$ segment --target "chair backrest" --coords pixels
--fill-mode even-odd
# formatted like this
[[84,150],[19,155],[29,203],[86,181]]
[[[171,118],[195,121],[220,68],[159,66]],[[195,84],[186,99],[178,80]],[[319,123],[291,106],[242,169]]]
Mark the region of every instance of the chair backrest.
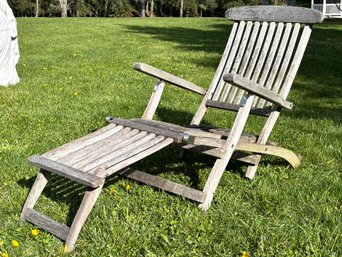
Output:
[[[206,96],[205,101],[201,103],[207,107],[213,107],[234,110],[238,110],[242,97],[246,92],[223,81],[223,75],[227,73],[231,73],[240,75],[262,86],[275,92],[286,99],[296,74],[310,36],[312,24],[323,22],[323,17],[322,13],[314,10],[298,7],[276,6],[246,6],[227,10],[226,14],[226,18],[234,21],[232,29],[225,49],[219,65]],[[256,97],[253,104],[253,108],[251,114],[266,116],[272,111],[272,103]],[[194,116],[197,117],[193,123],[198,123],[204,114],[202,109]]]

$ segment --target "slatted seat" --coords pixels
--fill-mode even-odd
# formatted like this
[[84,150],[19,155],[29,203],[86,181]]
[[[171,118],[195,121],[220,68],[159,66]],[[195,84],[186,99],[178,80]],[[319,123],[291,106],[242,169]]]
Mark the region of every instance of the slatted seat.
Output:
[[[210,206],[216,189],[229,161],[234,158],[247,164],[246,177],[253,179],[262,155],[266,154],[281,157],[295,168],[300,164],[300,157],[290,150],[283,148],[268,140],[282,109],[291,109],[294,105],[287,98],[309,39],[312,25],[323,21],[323,16],[320,12],[298,7],[252,6],[228,9],[226,17],[234,22],[226,47],[211,84],[207,90],[177,76],[143,63],[135,63],[133,69],[158,79],[141,119],[132,119],[108,118],[109,125],[99,130],[39,156],[35,155],[29,158],[30,163],[41,169],[27,198],[21,214],[21,219],[31,222],[66,241],[66,251],[72,250],[82,227],[97,199],[107,177],[115,174],[139,181],[175,194],[180,195],[198,202],[201,209],[206,211]],[[215,157],[215,162],[203,190],[194,189],[141,171],[132,169],[130,165],[166,147],[171,144],[177,144],[184,150],[190,150]],[[61,224],[38,212],[33,208],[48,181],[50,172],[87,186],[86,193],[70,227]],[[158,107],[166,82],[201,95],[203,99],[189,126],[185,127],[153,120],[154,113]],[[237,113],[231,128],[218,128],[211,126],[204,126],[201,122],[208,108],[216,108],[233,111]],[[264,125],[259,135],[250,135],[243,132],[249,115],[255,115],[264,120]]]
[[[144,130],[137,129],[133,126],[110,124],[100,131],[95,132],[61,147],[42,155],[43,157],[81,171],[87,173],[93,174],[97,169],[103,169],[105,173],[113,173],[125,166],[127,163],[131,164],[157,151],[174,142],[174,138],[161,135]],[[149,129],[146,125],[145,129]]]

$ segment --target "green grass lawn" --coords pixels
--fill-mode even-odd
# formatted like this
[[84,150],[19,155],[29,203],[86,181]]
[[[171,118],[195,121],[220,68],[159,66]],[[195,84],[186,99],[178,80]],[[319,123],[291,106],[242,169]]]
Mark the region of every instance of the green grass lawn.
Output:
[[[342,81],[341,77],[342,25],[322,25],[314,28],[313,35],[289,97],[295,104],[293,111],[284,111],[270,139],[298,152],[303,158],[302,165],[295,171],[276,158],[264,158],[254,181],[243,179],[242,172],[246,168],[238,163],[230,164],[220,183],[211,208],[207,213],[200,212],[195,203],[125,179],[115,178],[108,181],[78,239],[76,250],[69,256],[241,256],[242,251],[248,251],[253,256],[342,256],[342,165]],[[155,81],[130,68],[134,62],[145,62],[176,74],[204,87],[208,87],[225,44],[232,24],[223,19],[182,19],[170,18],[138,19],[40,19],[20,18],[18,24],[21,58],[17,68],[22,82],[14,87],[0,88],[0,252],[15,256],[64,256],[62,241],[40,230],[37,237],[31,236],[32,225],[20,223],[18,215],[38,170],[27,164],[26,158],[33,154],[40,154],[104,126],[107,115],[125,118],[141,117]],[[203,187],[212,159],[189,153],[185,162],[177,158],[177,148],[170,147],[139,164],[151,172],[199,188]],[[48,187],[37,205],[37,209],[61,222],[70,223],[80,199],[81,188],[57,178],[52,186]],[[201,100],[199,96],[168,86],[155,118],[184,125],[188,123]],[[228,127],[233,117],[220,111],[210,111],[204,122]],[[247,130],[252,131],[261,124],[261,120],[252,118]],[[11,244],[11,240],[17,240],[21,245],[15,248]],[[124,189],[128,185],[132,186],[130,190]]]

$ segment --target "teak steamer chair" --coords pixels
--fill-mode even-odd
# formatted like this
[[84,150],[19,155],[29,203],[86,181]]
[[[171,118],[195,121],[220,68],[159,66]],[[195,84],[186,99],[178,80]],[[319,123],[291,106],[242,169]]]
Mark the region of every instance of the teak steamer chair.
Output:
[[[115,174],[124,176],[185,197],[200,203],[199,207],[204,210],[208,210],[221,177],[230,159],[234,158],[248,164],[246,175],[250,180],[254,177],[262,154],[274,155],[286,159],[295,169],[300,163],[300,159],[291,151],[268,143],[268,138],[283,108],[291,109],[293,104],[286,100],[308,42],[313,24],[322,22],[323,16],[320,12],[298,7],[252,6],[229,9],[226,13],[226,18],[234,21],[226,47],[210,87],[206,90],[178,77],[143,63],[133,64],[135,69],[158,79],[146,109],[141,119],[126,120],[117,118],[108,118],[110,125],[40,156],[35,155],[28,158],[29,163],[41,169],[23,207],[21,218],[30,222],[66,241],[66,251],[72,251],[81,229],[100,193],[107,177]],[[132,164],[164,148],[171,144],[180,144],[184,149],[197,151],[217,158],[202,192],[128,167]],[[50,172],[87,186],[87,190],[70,227],[65,226],[38,212],[33,208],[48,181]],[[202,101],[188,128],[152,120],[164,89],[165,83],[169,83],[204,96]],[[237,112],[236,118],[230,130],[205,128],[199,124],[208,108],[218,108]],[[266,122],[259,136],[245,135],[243,130],[249,114],[265,117]]]

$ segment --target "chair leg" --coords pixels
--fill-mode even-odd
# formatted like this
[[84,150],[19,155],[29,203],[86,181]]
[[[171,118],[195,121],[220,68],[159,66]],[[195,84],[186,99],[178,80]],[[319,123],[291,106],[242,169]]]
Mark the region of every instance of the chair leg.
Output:
[[224,156],[220,159],[216,160],[213,168],[209,176],[203,191],[205,196],[204,201],[199,206],[199,208],[205,211],[210,207],[213,197],[215,191],[223,174],[228,163],[235,149],[247,120],[251,108],[253,103],[254,95],[246,95],[243,100],[243,104],[241,106],[239,110],[234,123],[227,139],[223,147],[225,151]]
[[[266,143],[279,116],[280,112],[277,110],[276,110],[272,112],[268,118],[261,132],[257,141],[258,144],[264,144]],[[245,177],[250,178],[248,179],[253,179],[257,170],[259,163],[261,159],[261,155],[256,155],[255,165],[251,166],[248,167],[246,172]]]
[[253,165],[249,165],[245,174],[245,177],[252,180],[254,177],[258,168],[259,163],[261,159],[261,155],[256,155],[257,158],[255,160],[255,164]]
[[206,184],[203,191],[205,195],[204,201],[198,206],[201,210],[206,211],[208,210],[210,206],[213,199],[214,194],[221,178],[223,174],[228,163],[229,162],[222,159],[218,159],[215,163],[213,168],[209,176]]
[[25,221],[25,215],[28,208],[33,209],[34,206],[39,198],[48,181],[49,174],[46,172],[40,171],[42,172],[39,172],[33,185],[28,195],[24,205],[21,213],[20,218],[23,221]]
[[103,184],[98,187],[99,188],[94,189],[90,189],[86,192],[79,208],[77,212],[70,228],[69,233],[66,240],[65,248],[65,252],[70,252],[74,249],[76,241],[83,226],[87,218],[96,202],[97,199],[102,190]]

